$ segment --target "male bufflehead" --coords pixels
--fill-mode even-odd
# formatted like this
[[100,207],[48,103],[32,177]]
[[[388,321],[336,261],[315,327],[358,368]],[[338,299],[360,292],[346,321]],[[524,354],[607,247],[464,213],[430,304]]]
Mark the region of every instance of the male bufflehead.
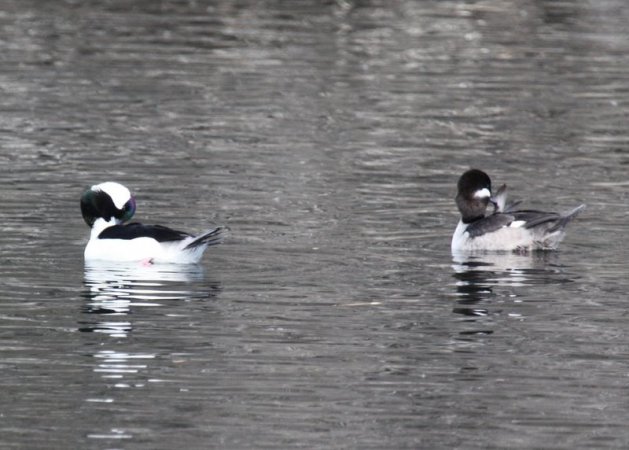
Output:
[[136,208],[135,199],[126,187],[116,182],[105,182],[91,187],[82,196],[80,202],[83,218],[91,229],[91,234],[84,253],[86,261],[98,260],[115,261],[140,261],[146,263],[198,263],[207,247],[221,243],[223,238],[223,227],[217,227],[195,236],[160,225],[143,225],[139,223],[125,223],[134,215]]
[[[451,248],[453,253],[475,251],[513,251],[525,253],[532,250],[555,250],[564,237],[566,225],[585,208],[583,204],[564,214],[531,210],[515,210],[514,208],[519,202],[507,204],[506,197],[506,185],[502,186],[493,197],[489,175],[480,170],[472,169],[465,172],[458,181],[456,203],[461,214],[461,218],[452,237]],[[494,206],[494,210],[490,215],[485,214],[490,201]]]

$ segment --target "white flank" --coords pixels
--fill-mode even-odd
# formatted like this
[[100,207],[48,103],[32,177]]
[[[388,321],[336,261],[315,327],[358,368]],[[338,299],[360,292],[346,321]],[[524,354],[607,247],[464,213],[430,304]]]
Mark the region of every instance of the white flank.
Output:
[[207,245],[200,245],[191,249],[184,249],[190,242],[194,241],[195,237],[188,237],[180,241],[166,242],[161,243],[150,237],[142,237],[128,240],[120,239],[99,239],[98,237],[103,230],[119,222],[113,217],[109,223],[102,219],[97,219],[92,229],[89,241],[85,249],[84,256],[86,261],[150,261],[156,263],[174,263],[181,264],[198,263],[202,257]]

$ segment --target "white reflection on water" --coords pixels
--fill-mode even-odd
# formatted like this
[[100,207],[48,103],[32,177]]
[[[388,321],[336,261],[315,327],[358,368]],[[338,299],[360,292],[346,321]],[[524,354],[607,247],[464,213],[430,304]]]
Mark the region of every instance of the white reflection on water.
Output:
[[[511,252],[485,252],[481,253],[453,253],[453,268],[456,274],[471,274],[478,275],[478,277],[471,277],[471,281],[479,278],[496,285],[523,286],[530,283],[537,275],[545,273],[557,273],[558,267],[558,252],[534,252],[530,254],[519,254]],[[467,284],[470,280],[463,278],[461,284]]]
[[[101,373],[103,378],[108,378],[121,379],[128,374],[135,374],[147,368],[147,364],[142,363],[142,361],[154,359],[157,355],[149,353],[137,353],[119,352],[111,350],[102,350],[97,352],[94,356],[98,362],[93,372]],[[119,382],[114,386],[122,388],[132,387],[130,383]],[[144,387],[143,383],[135,383],[133,387]]]
[[133,327],[129,320],[114,320],[116,316],[128,317],[133,308],[149,308],[160,307],[166,301],[188,300],[191,298],[213,296],[220,290],[220,286],[213,284],[209,287],[205,286],[199,287],[199,282],[203,281],[204,275],[202,267],[195,265],[143,265],[136,263],[127,264],[100,262],[92,262],[85,265],[84,283],[86,288],[84,295],[86,302],[83,306],[83,312],[91,316],[91,320],[81,323],[79,331],[102,333],[115,337],[126,337]]
[[[155,265],[98,263],[92,262],[85,265],[84,280],[85,290],[83,295],[85,302],[82,307],[83,317],[79,324],[79,331],[99,334],[115,339],[108,339],[90,356],[94,358],[93,372],[117,389],[144,388],[147,383],[159,381],[150,377],[151,363],[158,359],[159,353],[152,348],[129,346],[128,336],[139,323],[149,328],[156,328],[155,324],[175,308],[178,314],[187,314],[179,308],[190,304],[177,302],[217,296],[221,286],[216,283],[205,283],[203,268],[196,265]],[[103,396],[90,396],[84,400],[90,403],[114,403],[118,397],[113,393],[109,392]],[[91,438],[111,439],[132,436],[125,434],[90,434]]]
[[[467,316],[486,316],[490,314],[487,307],[478,305],[497,297],[510,298],[514,302],[519,302],[518,288],[539,284],[572,282],[570,278],[565,272],[565,267],[559,263],[559,254],[555,252],[535,252],[531,254],[524,255],[509,252],[461,254],[457,253],[453,254],[453,276],[455,280],[457,304],[453,312]],[[503,288],[500,293],[496,293],[496,288]]]

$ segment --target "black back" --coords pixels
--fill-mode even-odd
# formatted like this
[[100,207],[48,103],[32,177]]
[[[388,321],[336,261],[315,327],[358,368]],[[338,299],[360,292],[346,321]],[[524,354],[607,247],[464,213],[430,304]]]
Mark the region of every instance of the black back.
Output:
[[165,242],[180,241],[190,236],[190,234],[159,225],[144,225],[140,223],[130,223],[128,224],[111,226],[102,231],[98,237],[100,239],[116,239],[129,240],[144,237],[152,238],[160,242]]

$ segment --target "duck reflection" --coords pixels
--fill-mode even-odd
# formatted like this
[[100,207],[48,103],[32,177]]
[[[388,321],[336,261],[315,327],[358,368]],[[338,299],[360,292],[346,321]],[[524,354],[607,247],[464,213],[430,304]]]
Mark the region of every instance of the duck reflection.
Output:
[[126,319],[135,307],[158,307],[167,301],[216,296],[220,290],[220,286],[217,282],[199,286],[204,278],[203,268],[196,265],[142,265],[135,263],[128,264],[99,262],[90,262],[85,265],[84,283],[85,289],[83,296],[86,301],[82,307],[82,313],[93,315],[93,319],[81,322],[78,331],[104,333],[114,337],[126,337],[132,328],[132,323]]
[[466,316],[486,316],[490,314],[488,308],[482,306],[489,304],[488,301],[498,296],[496,289],[503,286],[506,291],[500,293],[500,297],[507,297],[517,299],[518,295],[515,288],[542,282],[558,282],[557,274],[561,272],[561,267],[557,262],[557,252],[538,252],[533,254],[497,253],[467,254],[453,254],[453,264],[457,301],[457,305],[452,312]]
[[[89,340],[98,343],[88,355],[93,358],[92,371],[110,387],[106,390],[98,389],[90,391],[85,401],[92,403],[115,403],[119,397],[116,392],[120,389],[142,389],[149,383],[161,383],[164,379],[150,376],[156,366],[162,364],[156,343],[164,333],[158,325],[165,318],[185,316],[196,312],[190,310],[190,301],[201,301],[217,296],[222,289],[219,283],[205,281],[202,267],[194,265],[154,265],[98,263],[92,262],[85,265],[83,303],[79,331],[92,334]],[[145,327],[144,332],[158,339],[126,339],[133,330],[141,325]],[[111,438],[111,431],[103,433],[95,433],[89,436]]]

